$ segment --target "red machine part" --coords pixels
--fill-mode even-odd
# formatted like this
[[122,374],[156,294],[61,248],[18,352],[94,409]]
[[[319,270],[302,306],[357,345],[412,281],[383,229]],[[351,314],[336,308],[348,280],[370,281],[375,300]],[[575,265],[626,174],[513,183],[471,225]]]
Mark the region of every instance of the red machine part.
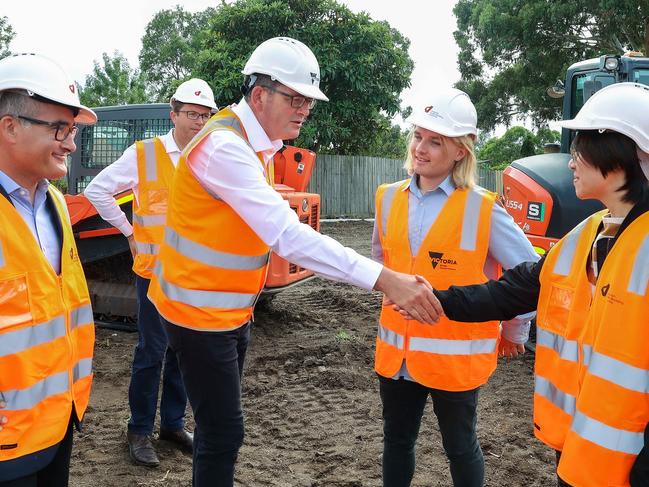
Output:
[[539,184],[521,171],[510,166],[503,171],[503,204],[516,223],[519,225],[539,254],[544,255],[558,239],[545,237],[553,207],[552,196]]

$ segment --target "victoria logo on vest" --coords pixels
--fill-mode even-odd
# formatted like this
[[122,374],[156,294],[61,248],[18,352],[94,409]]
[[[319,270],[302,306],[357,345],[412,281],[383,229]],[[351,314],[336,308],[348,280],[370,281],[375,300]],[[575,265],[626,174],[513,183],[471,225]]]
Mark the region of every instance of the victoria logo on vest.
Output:
[[607,284],[601,288],[601,295],[605,297],[608,293],[610,288],[610,284],[611,283]]
[[444,254],[445,253],[429,251],[429,256],[431,259],[431,264],[433,269],[437,269],[439,264],[440,269],[446,269],[455,270],[455,266],[457,266],[457,260],[450,258],[443,258]]

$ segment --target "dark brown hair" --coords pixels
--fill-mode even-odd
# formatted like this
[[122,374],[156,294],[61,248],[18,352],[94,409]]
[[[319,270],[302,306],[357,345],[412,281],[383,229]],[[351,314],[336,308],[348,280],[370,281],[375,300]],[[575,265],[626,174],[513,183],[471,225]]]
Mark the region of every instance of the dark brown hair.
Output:
[[625,184],[617,190],[624,192],[622,200],[634,204],[646,197],[649,192],[649,185],[647,179],[641,169],[638,156],[636,143],[629,137],[618,132],[610,131],[587,130],[578,131],[572,144],[571,151],[573,155],[579,155],[584,163],[599,170],[604,178],[608,173],[621,170],[625,173]]

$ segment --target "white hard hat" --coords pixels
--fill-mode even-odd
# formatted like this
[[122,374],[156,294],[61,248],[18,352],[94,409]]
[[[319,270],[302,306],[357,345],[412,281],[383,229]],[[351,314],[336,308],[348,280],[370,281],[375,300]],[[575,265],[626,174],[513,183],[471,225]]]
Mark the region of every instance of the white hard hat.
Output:
[[425,104],[416,107],[408,118],[406,122],[435,132],[448,137],[457,137],[470,134],[477,135],[477,112],[468,95],[463,91],[453,88],[447,88],[438,91],[426,100]]
[[649,154],[649,87],[638,83],[625,82],[606,86],[591,96],[583,106],[574,119],[562,121],[558,123],[562,127],[574,130],[598,130],[603,131],[608,130],[617,132],[627,136],[633,140],[641,151]]
[[212,91],[208,84],[203,79],[193,78],[179,85],[171,99],[183,103],[200,105],[211,108],[213,110],[218,110],[217,106],[214,100],[214,96]]
[[255,49],[248,60],[242,72],[245,75],[264,74],[306,97],[318,100],[328,101],[326,95],[319,89],[320,77],[320,71],[318,62],[314,54],[306,45],[299,41],[288,37],[277,37],[266,40]]
[[36,96],[80,110],[73,121],[83,124],[94,124],[97,120],[96,114],[90,109],[81,105],[76,84],[56,62],[44,56],[30,53],[12,55],[0,60],[0,91],[9,90],[26,90],[29,96]]

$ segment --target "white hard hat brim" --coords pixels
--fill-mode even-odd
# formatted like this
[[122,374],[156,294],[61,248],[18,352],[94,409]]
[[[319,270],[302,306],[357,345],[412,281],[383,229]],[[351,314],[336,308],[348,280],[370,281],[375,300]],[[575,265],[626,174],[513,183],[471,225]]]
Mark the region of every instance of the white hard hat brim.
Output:
[[649,142],[645,143],[638,141],[644,141],[644,138],[639,135],[637,128],[618,120],[612,120],[607,123],[606,120],[600,117],[594,121],[587,118],[580,119],[578,115],[575,119],[560,121],[556,123],[563,128],[571,130],[597,130],[604,131],[608,130],[622,134],[632,139],[643,152],[649,152]]
[[94,125],[97,121],[97,116],[95,112],[91,109],[82,105],[79,107],[79,112],[74,120],[76,124],[77,123],[87,125]]
[[301,95],[306,97],[321,101],[329,101],[329,98],[320,90],[318,86],[304,84],[293,83],[289,84],[284,84],[295,91]]
[[215,102],[207,102],[203,99],[197,97],[191,98],[179,96],[175,96],[171,99],[184,104],[190,104],[202,106],[209,108],[213,110],[217,110],[218,108]]
[[477,135],[477,131],[457,130],[453,130],[449,128],[448,123],[443,122],[443,119],[439,119],[439,124],[436,120],[429,116],[424,114],[412,114],[406,118],[405,122],[431,131],[447,137],[459,137],[465,135]]

